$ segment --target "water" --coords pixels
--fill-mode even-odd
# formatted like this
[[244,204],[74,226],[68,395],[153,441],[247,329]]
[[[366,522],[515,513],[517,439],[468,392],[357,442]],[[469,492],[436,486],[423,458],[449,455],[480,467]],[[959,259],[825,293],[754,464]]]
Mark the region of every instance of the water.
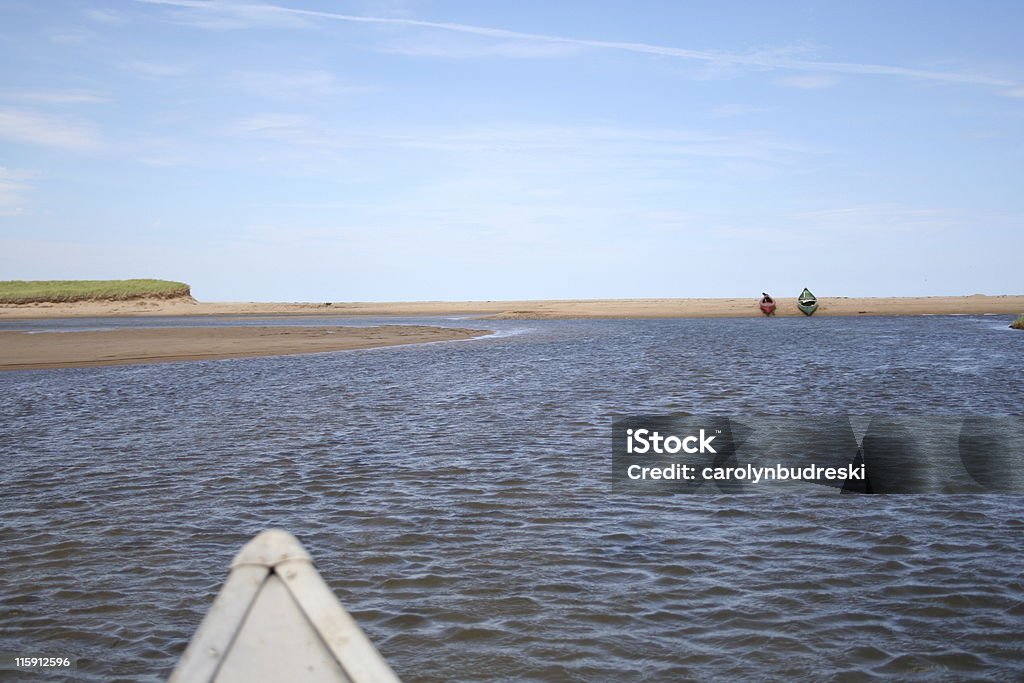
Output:
[[[613,413],[677,411],[730,414],[878,413],[1021,414],[1024,410],[1020,365],[1024,334],[1005,330],[1009,317],[988,317],[752,319],[648,321],[428,321],[494,329],[500,334],[475,341],[316,355],[0,374],[0,536],[4,553],[0,584],[0,652],[77,655],[79,680],[161,680],[168,675],[226,575],[229,559],[248,538],[270,525],[290,529],[307,545],[325,579],[405,681],[502,680],[864,679],[1020,679],[1024,667],[1024,512],[1021,498],[1009,496],[686,496],[647,498],[611,493],[610,424]],[[0,324],[43,331],[140,323],[122,320]],[[274,324],[362,324],[369,321],[276,319]],[[147,320],[146,325],[237,322],[191,320]]]

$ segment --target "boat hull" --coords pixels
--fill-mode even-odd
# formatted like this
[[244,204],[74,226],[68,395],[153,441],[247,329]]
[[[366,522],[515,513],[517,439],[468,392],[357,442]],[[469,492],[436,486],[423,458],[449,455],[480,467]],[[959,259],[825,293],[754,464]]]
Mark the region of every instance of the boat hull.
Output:
[[818,307],[818,304],[815,302],[806,304],[802,303],[798,304],[798,309],[807,316],[810,316],[814,314]]
[[397,677],[316,571],[308,553],[292,535],[280,530],[268,530],[255,537],[235,556],[228,578],[172,674],[168,683],[276,683],[282,681],[315,681],[323,683],[401,683]]
[[818,301],[815,295],[808,289],[804,288],[797,301],[797,306],[799,310],[807,316],[812,316],[818,307]]

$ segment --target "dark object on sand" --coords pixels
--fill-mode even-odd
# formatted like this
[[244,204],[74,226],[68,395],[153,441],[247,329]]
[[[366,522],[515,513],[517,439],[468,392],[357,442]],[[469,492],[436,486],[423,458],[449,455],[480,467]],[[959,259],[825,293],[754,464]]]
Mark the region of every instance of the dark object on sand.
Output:
[[774,315],[776,308],[776,302],[768,293],[762,293],[762,296],[759,302],[760,309],[765,316],[769,316]]

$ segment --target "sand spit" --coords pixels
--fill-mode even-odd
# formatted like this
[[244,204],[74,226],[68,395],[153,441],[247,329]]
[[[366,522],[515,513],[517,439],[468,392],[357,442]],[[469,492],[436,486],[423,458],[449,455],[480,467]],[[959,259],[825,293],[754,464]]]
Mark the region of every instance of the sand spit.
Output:
[[96,366],[285,355],[349,350],[464,339],[491,334],[487,331],[419,326],[388,325],[372,327],[288,327],[284,326],[160,328],[50,333],[0,332],[0,370],[15,370]]
[[[246,303],[242,302],[206,303],[188,299],[0,305],[0,319],[118,316],[243,315],[437,316],[460,315],[510,319],[758,317],[757,296],[748,298],[659,299],[622,299],[505,301],[345,303]],[[822,296],[816,316],[963,314],[1024,314],[1024,295],[849,298]],[[779,298],[777,316],[799,316],[795,298]]]

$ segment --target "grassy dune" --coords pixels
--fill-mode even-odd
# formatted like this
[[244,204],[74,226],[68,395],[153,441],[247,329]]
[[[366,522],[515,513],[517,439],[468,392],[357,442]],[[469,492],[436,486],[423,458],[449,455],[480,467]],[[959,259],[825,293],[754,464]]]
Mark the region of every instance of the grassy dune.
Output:
[[1011,328],[1020,330],[1024,330],[1024,315],[1019,316],[1012,324],[1011,322]]
[[0,281],[0,303],[7,304],[50,303],[84,301],[119,301],[143,298],[167,299],[190,296],[190,287],[186,283],[151,279],[132,279],[130,280],[81,280],[59,281]]

